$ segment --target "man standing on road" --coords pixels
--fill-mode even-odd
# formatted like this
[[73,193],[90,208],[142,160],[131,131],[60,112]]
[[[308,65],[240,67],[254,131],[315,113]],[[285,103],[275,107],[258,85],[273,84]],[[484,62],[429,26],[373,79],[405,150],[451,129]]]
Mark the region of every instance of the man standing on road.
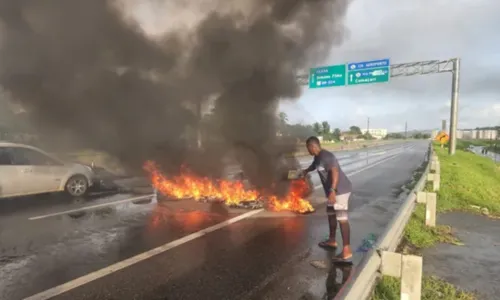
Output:
[[342,170],[334,154],[321,148],[320,142],[317,137],[313,136],[307,139],[306,144],[308,151],[314,158],[313,162],[308,168],[303,171],[304,176],[313,170],[318,169],[318,173],[322,183],[327,199],[327,210],[329,226],[329,238],[319,243],[320,247],[333,250],[337,248],[336,236],[337,222],[340,224],[340,228],[343,244],[343,249],[341,253],[334,258],[340,260],[349,261],[352,257],[352,251],[350,245],[350,226],[348,220],[348,204],[352,189],[352,185],[350,181]]

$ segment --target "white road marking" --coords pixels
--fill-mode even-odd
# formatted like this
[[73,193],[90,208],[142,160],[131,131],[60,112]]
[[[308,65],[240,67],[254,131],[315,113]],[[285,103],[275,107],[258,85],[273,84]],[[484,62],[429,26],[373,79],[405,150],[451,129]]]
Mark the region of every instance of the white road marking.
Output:
[[153,249],[114,264],[83,276],[29,297],[28,297],[23,300],[46,300],[83,285],[135,264],[162,253],[217,230],[232,224],[259,213],[265,209],[259,209],[257,210],[253,210],[220,223],[191,234]]
[[[230,225],[249,217],[257,214],[265,210],[264,208],[256,210],[250,211],[210,227],[204,229],[158,247],[147,251],[109,266],[80,277],[71,281],[65,283],[23,299],[25,300],[43,300],[50,299],[61,294],[86,284],[133,265],[140,262],[167,251],[222,228]],[[400,153],[387,158],[361,169],[351,172],[346,175],[351,176],[373,167],[401,155],[403,153]],[[129,199],[122,200],[123,202],[127,201],[134,201]],[[322,186],[315,186],[316,189]]]
[[113,205],[123,203],[151,198],[155,195],[153,194],[148,194],[150,195],[146,195],[135,197],[104,203],[95,205],[87,206],[81,208],[64,211],[39,216],[31,217],[27,220],[33,221],[31,220],[38,220],[51,217],[72,213],[94,209]]

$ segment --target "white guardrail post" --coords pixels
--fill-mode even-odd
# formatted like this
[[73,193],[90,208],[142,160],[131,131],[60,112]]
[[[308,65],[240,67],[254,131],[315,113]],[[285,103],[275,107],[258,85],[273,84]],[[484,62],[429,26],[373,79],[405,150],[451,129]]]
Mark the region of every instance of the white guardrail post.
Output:
[[348,281],[334,299],[361,300],[370,299],[378,279],[382,275],[396,277],[401,279],[401,300],[420,300],[422,283],[422,257],[413,255],[405,255],[395,252],[404,233],[404,229],[410,218],[417,203],[426,203],[426,226],[436,226],[436,193],[423,192],[428,181],[433,181],[433,191],[439,190],[440,170],[439,162],[430,143],[426,159],[427,165],[420,179],[401,206],[397,213],[388,225],[385,231],[380,237],[375,247],[367,253]]
[[430,169],[433,173],[429,173],[427,176],[427,180],[432,182],[433,187],[433,191],[438,191],[440,187],[440,164],[438,159],[434,152],[431,156]]

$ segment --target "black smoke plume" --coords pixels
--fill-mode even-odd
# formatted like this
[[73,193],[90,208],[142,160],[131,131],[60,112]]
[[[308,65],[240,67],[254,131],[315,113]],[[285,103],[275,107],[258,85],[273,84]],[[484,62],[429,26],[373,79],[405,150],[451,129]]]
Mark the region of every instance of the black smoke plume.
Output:
[[[163,16],[165,20],[181,15],[189,16],[191,9],[198,8],[190,24],[169,28],[159,37],[151,38],[131,15],[134,11],[130,1],[83,0],[0,0],[0,85],[7,90],[26,108],[36,126],[56,136],[69,131],[81,146],[104,151],[118,158],[132,170],[139,170],[145,160],[156,160],[168,172],[178,172],[180,165],[185,164],[200,174],[219,176],[224,157],[235,152],[252,182],[261,187],[269,185],[277,165],[277,157],[294,150],[295,144],[276,137],[276,108],[279,99],[299,97],[301,90],[295,79],[295,74],[326,58],[332,45],[341,41],[344,33],[342,23],[348,0],[260,0],[140,1],[155,6],[155,18]],[[197,107],[205,107],[211,98],[216,98],[212,114],[201,119]],[[201,128],[202,150],[196,144],[197,129]]]

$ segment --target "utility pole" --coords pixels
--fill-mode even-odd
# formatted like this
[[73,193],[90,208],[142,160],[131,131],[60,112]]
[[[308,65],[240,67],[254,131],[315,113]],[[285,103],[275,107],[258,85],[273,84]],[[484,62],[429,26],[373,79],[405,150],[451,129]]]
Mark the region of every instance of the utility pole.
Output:
[[407,125],[407,121],[405,121],[405,139],[407,139],[407,128],[408,130]]
[[367,117],[367,130],[366,134],[368,135],[369,134],[370,124],[370,119],[371,118]]
[[450,130],[449,155],[454,155],[456,150],[456,132],[457,128],[458,108],[459,83],[460,77],[460,58],[456,58],[453,60],[452,79],[451,106],[450,119]]

